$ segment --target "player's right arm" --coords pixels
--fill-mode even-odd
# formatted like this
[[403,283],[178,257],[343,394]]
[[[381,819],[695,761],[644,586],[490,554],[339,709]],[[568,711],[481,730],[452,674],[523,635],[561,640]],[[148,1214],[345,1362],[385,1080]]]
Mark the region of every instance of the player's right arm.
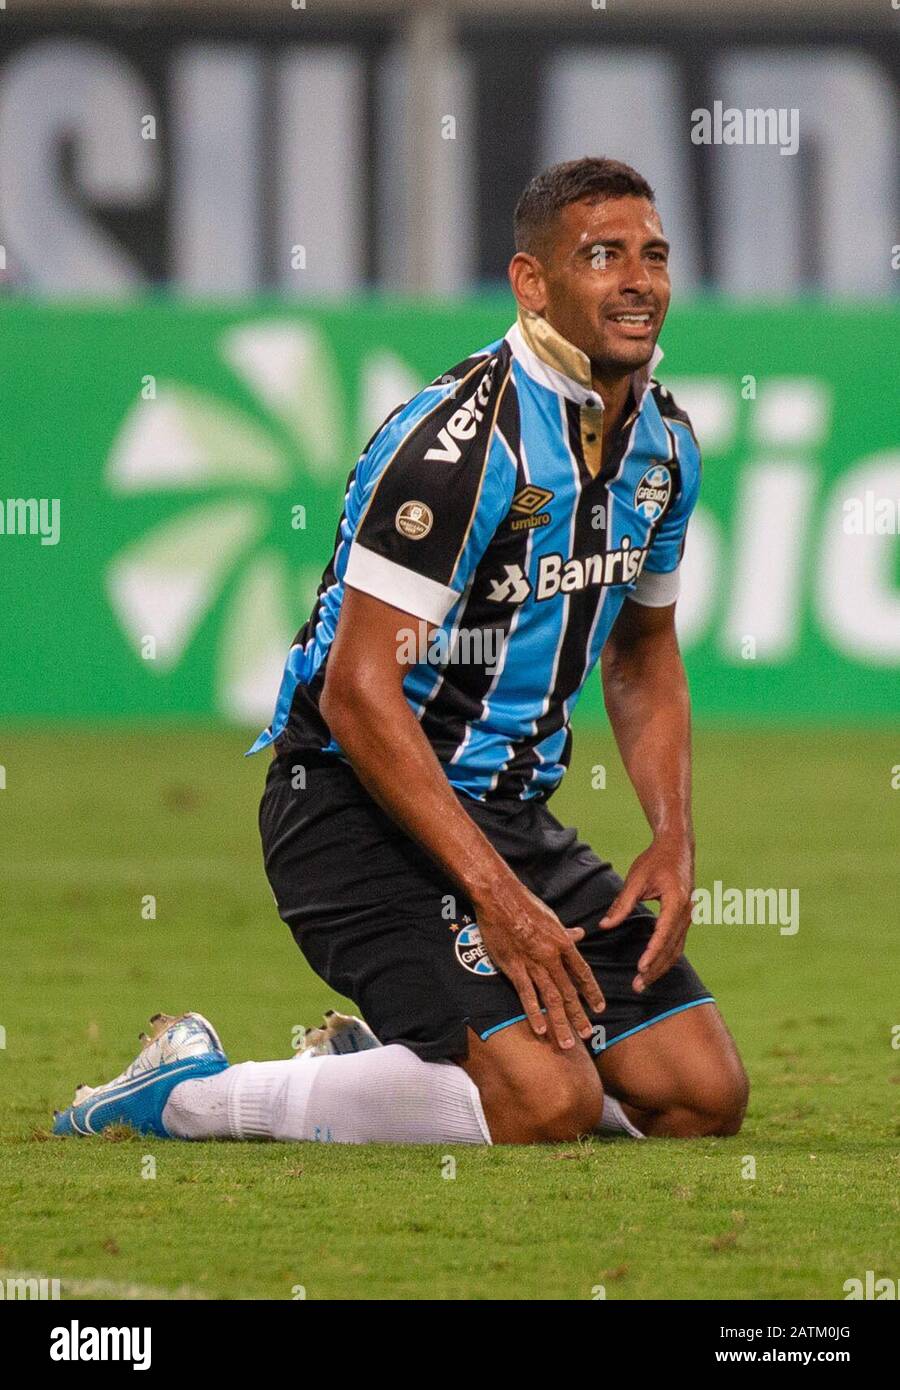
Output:
[[591,971],[575,946],[584,931],[564,928],[554,913],[524,886],[458,802],[446,776],[403,692],[405,668],[398,657],[401,630],[418,632],[422,619],[347,585],[320,700],[321,713],[364,786],[393,819],[447,872],[473,903],[483,939],[492,959],[514,985],[533,1030],[541,1036],[548,1028],[541,1010],[545,1008],[553,1035],[561,1047],[574,1046],[573,1030],[585,1039],[592,1031],[579,996],[597,1013],[605,1003]]

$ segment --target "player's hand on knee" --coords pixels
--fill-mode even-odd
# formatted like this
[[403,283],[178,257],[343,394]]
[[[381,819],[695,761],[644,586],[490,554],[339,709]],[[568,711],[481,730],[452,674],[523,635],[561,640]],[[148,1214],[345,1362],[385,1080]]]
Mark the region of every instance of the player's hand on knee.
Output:
[[632,986],[638,994],[664,975],[682,954],[693,906],[693,856],[691,847],[682,840],[670,841],[659,840],[655,842],[635,860],[616,899],[599,924],[604,931],[618,926],[628,918],[642,900],[660,901],[660,911],[653,934],[638,963],[638,971]]
[[600,1013],[606,1004],[592,971],[575,945],[584,935],[583,928],[565,928],[554,913],[518,881],[513,889],[476,905],[482,938],[495,964],[508,977],[518,994],[525,1014],[534,1032],[541,1037],[549,1031],[562,1048],[573,1047],[576,1033],[585,1040],[592,1030],[584,1005],[593,1013]]

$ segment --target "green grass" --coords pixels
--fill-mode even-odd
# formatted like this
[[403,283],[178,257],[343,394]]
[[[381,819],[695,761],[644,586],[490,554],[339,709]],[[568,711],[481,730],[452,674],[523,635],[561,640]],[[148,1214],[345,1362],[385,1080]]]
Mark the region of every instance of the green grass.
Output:
[[[754,1091],[744,1131],[734,1139],[455,1150],[456,1178],[442,1177],[443,1149],[167,1143],[128,1136],[81,1143],[46,1138],[51,1109],[69,1101],[75,1083],[105,1081],[134,1056],[138,1031],[152,1012],[198,1009],[214,1019],[234,1060],[289,1055],[292,1026],[311,1022],[336,999],[309,971],[277,917],[262,873],[255,820],[263,763],[242,760],[243,736],[188,731],[42,734],[20,730],[0,742],[7,784],[0,794],[1,1023],[7,1032],[0,1060],[0,1272],[33,1271],[64,1280],[63,1294],[289,1299],[300,1284],[309,1298],[588,1299],[601,1283],[609,1298],[840,1298],[846,1278],[898,1276],[898,1052],[891,1048],[897,1012],[896,869],[899,794],[889,787],[900,748],[886,732],[698,733],[696,750],[698,883],[800,889],[800,931],[790,938],[773,926],[693,928],[690,955],[718,999],[746,1060]],[[580,734],[572,771],[553,805],[621,868],[645,844],[641,815],[608,739]],[[607,766],[607,790],[591,791],[591,767]],[[142,898],[157,900],[156,920],[142,919]],[[142,1178],[146,1155],[156,1159],[156,1179]],[[756,1160],[756,1180],[741,1176],[747,1155]]]

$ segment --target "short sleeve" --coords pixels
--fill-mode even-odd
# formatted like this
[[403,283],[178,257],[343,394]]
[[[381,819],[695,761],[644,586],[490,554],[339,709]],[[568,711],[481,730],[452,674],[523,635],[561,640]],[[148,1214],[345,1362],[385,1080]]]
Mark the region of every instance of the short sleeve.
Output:
[[680,587],[680,568],[689,521],[697,501],[701,476],[701,459],[698,445],[689,424],[669,419],[667,427],[673,442],[674,459],[677,463],[678,485],[674,500],[656,529],[648,555],[631,597],[634,602],[651,607],[664,607],[676,602]]
[[436,625],[441,625],[464,591],[468,578],[508,508],[511,495],[493,475],[491,442],[502,375],[497,357],[491,357],[468,378],[434,400],[434,387],[409,404],[410,418],[394,420],[384,439],[377,437],[365,460],[368,495],[351,543],[344,579],[348,585]]

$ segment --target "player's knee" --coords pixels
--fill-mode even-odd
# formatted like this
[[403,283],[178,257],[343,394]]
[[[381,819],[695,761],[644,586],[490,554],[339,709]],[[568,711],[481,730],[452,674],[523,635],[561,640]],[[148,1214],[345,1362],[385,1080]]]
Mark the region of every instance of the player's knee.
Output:
[[596,1093],[585,1094],[584,1092],[558,1097],[547,1113],[539,1117],[543,1142],[570,1142],[583,1135],[591,1133],[600,1121],[602,1106],[602,1091],[598,1088]]
[[593,1067],[588,1069],[561,1066],[546,1071],[512,1099],[516,1117],[516,1127],[520,1135],[518,1142],[529,1143],[570,1142],[594,1129],[599,1121],[602,1109],[602,1089],[599,1078]]
[[742,1064],[738,1058],[734,1058],[733,1062],[718,1075],[714,1083],[703,1097],[702,1111],[707,1122],[706,1133],[720,1137],[732,1136],[738,1133],[742,1125],[749,1098],[749,1080]]

